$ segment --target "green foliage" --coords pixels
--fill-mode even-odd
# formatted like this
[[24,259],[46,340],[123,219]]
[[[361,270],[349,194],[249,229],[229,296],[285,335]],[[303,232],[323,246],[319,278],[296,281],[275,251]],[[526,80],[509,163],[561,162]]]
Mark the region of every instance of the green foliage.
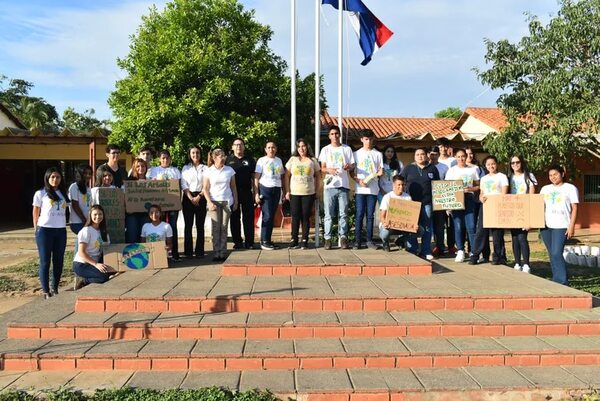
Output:
[[105,120],[101,121],[95,118],[95,109],[87,109],[82,113],[77,112],[73,107],[67,107],[63,113],[62,119],[65,127],[77,130],[86,131],[90,131],[96,128],[104,128],[109,125],[109,121]]
[[515,44],[505,40],[494,42],[486,39],[487,53],[484,59],[493,66],[485,71],[477,71],[480,80],[494,89],[503,89],[508,91],[499,97],[498,103],[507,115],[510,125],[506,132],[490,137],[484,144],[486,150],[498,156],[501,161],[506,161],[514,153],[521,153],[528,159],[533,170],[540,170],[552,163],[562,163],[574,169],[574,155],[585,155],[588,148],[597,148],[598,142],[590,134],[597,134],[600,120],[600,12],[600,3],[596,0],[560,0],[561,8],[545,27],[536,16],[529,16],[529,34]]
[[[282,140],[289,137],[289,121],[290,79],[285,76],[286,63],[267,46],[272,34],[271,29],[255,21],[253,11],[247,11],[235,0],[172,0],[161,13],[152,7],[133,37],[128,57],[118,60],[118,65],[128,75],[116,83],[116,90],[110,94],[109,103],[117,120],[112,126],[111,140],[135,152],[144,144],[168,148],[173,155],[174,163],[180,165],[185,156],[184,152],[192,143],[198,143],[207,148],[218,146],[228,149],[235,136],[245,138],[249,152],[260,155],[267,139],[278,139],[280,150],[286,147]],[[313,89],[309,87],[315,78],[310,76],[298,82],[299,121],[310,122]]]
[[26,284],[21,280],[9,277],[4,275],[0,275],[0,292],[22,291],[26,289]]
[[462,114],[463,113],[461,109],[457,107],[448,107],[448,108],[438,111],[434,113],[434,117],[439,118],[450,118],[456,120],[458,120]]

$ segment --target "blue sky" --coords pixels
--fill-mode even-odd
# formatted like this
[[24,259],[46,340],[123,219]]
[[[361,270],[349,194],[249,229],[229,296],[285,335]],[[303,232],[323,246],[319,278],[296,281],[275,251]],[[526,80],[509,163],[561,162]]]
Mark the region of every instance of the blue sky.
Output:
[[[484,67],[484,38],[517,40],[527,33],[526,11],[545,20],[558,12],[558,0],[363,0],[375,15],[394,32],[393,36],[366,67],[361,66],[362,56],[354,32],[349,29],[345,35],[346,70],[344,114],[354,116],[382,116],[427,117],[439,110],[453,105],[462,109],[468,106],[494,106],[499,92],[489,90],[478,82],[472,67]],[[111,118],[111,113],[106,101],[116,81],[125,76],[116,65],[116,58],[127,56],[130,35],[134,34],[148,8],[154,3],[161,10],[167,1],[127,0],[0,0],[0,74],[33,82],[35,87],[32,93],[57,106],[60,113],[69,105],[80,111],[94,107],[99,118]],[[289,62],[290,55],[290,0],[241,0],[245,7],[255,9],[256,18],[261,22],[270,25],[274,32],[271,48]],[[321,70],[325,77],[325,87],[331,114],[337,114],[337,56],[336,43],[337,19],[335,9],[324,5],[321,11]],[[303,76],[314,71],[314,0],[297,0],[298,18],[298,69]]]

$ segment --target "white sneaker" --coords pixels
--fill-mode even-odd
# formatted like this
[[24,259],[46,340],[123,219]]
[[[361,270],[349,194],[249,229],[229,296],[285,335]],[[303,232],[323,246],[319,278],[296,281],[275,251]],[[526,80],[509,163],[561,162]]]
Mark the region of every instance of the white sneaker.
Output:
[[522,271],[526,273],[530,273],[530,267],[526,264],[525,263],[522,267]]
[[519,264],[515,264],[514,267],[514,268],[516,271],[520,271],[521,270],[521,266]]
[[429,254],[425,256],[426,260],[430,261],[434,260],[434,256],[430,254]]
[[480,255],[478,261],[478,263],[483,263],[485,259],[484,259],[483,255]]
[[458,250],[455,258],[455,262],[464,262],[465,257],[464,252],[463,250]]

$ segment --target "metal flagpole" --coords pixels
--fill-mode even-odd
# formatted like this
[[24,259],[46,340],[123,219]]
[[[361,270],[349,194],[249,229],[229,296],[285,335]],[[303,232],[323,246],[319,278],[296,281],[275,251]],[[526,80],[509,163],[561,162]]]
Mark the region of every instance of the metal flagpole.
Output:
[[296,107],[296,0],[291,0],[291,67],[290,65],[291,82],[291,154],[294,150],[296,141]]
[[340,133],[343,140],[343,15],[345,0],[338,0],[338,125],[340,129]]
[[[315,140],[315,155],[318,159],[320,152],[320,75],[320,7],[321,0],[315,0],[315,114],[314,118],[315,126],[314,130]],[[317,199],[315,203],[315,246],[319,248],[320,220],[320,211],[319,209],[320,203]]]

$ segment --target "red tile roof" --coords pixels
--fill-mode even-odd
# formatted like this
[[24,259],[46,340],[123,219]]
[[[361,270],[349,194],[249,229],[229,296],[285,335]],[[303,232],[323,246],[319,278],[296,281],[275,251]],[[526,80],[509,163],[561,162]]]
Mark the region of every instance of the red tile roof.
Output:
[[498,132],[501,132],[508,124],[506,117],[501,108],[491,108],[471,107],[467,107],[453,128],[459,130],[469,116],[471,116],[486,124]]
[[[415,138],[425,134],[429,133],[436,138],[443,137],[455,133],[453,128],[456,124],[456,120],[444,118],[399,118],[377,117],[344,117],[344,130],[349,129],[350,136],[358,135],[365,130],[371,130],[377,138],[388,138],[394,135],[407,139]],[[337,117],[330,116],[326,111],[321,115],[321,125],[325,129],[333,125],[337,125]]]

